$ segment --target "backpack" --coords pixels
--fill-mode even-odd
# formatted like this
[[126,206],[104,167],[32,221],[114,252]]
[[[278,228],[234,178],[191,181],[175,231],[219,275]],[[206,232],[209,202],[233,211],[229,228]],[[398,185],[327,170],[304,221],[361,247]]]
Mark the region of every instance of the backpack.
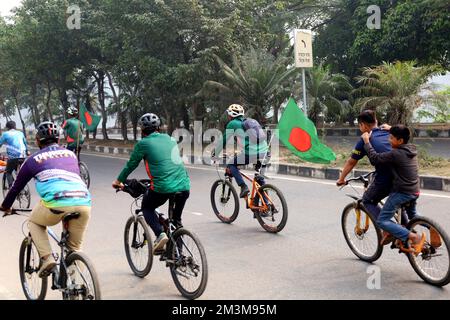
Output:
[[265,140],[266,140],[267,137],[265,132],[262,128],[259,122],[254,119],[250,118],[248,118],[243,120],[243,128],[248,136],[251,143],[260,143]]

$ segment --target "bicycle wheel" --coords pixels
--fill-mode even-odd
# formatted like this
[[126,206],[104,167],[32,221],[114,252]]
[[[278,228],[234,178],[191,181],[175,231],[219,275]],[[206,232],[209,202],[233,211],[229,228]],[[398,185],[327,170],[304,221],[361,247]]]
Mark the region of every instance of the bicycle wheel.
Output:
[[180,293],[186,298],[191,299],[195,299],[201,296],[206,288],[208,277],[208,270],[206,256],[204,249],[198,237],[182,227],[174,232],[168,247],[168,253],[173,262],[170,266],[171,275],[176,286]]
[[367,212],[366,209],[360,206],[357,211],[353,202],[344,208],[341,221],[343,233],[346,241],[353,253],[360,259],[367,262],[374,262],[382,255],[383,247],[381,244],[382,234],[380,229],[376,225],[375,220],[370,213]]
[[[255,214],[258,221],[265,231],[272,233],[277,233],[281,231],[285,226],[287,222],[288,214],[288,209],[286,201],[281,191],[277,187],[267,184],[260,187],[258,191],[263,197],[265,201],[269,208],[263,212],[263,209],[259,210],[252,210]],[[254,200],[254,205],[261,206],[262,202],[257,194]]]
[[214,212],[219,219],[220,220],[225,223],[232,223],[237,218],[239,211],[239,198],[237,193],[233,185],[230,181],[226,180],[216,180],[212,186],[210,195],[212,207]]
[[151,270],[153,261],[152,244],[152,240],[150,232],[145,220],[141,215],[137,219],[130,217],[125,225],[124,238],[125,251],[128,263],[130,267],[135,275],[142,278],[146,276]]
[[20,277],[22,288],[27,300],[44,300],[47,292],[48,278],[39,278],[38,273],[40,264],[40,260],[38,252],[36,247],[32,241],[31,242],[31,237],[26,237],[22,242],[20,249],[19,256],[19,269]]
[[90,186],[90,176],[89,171],[87,165],[83,162],[81,161],[79,162],[80,176],[85,184],[86,184],[87,188],[91,187]]
[[409,223],[407,227],[408,229],[413,231],[420,235],[424,232],[426,236],[426,241],[422,251],[419,255],[415,256],[414,254],[408,253],[408,259],[416,273],[426,282],[432,285],[441,287],[447,285],[450,281],[450,239],[442,227],[431,219],[426,217],[414,217]]
[[100,287],[96,271],[92,263],[84,253],[80,252],[73,252],[66,258],[67,274],[67,287],[63,292],[63,300],[101,300],[101,294]]

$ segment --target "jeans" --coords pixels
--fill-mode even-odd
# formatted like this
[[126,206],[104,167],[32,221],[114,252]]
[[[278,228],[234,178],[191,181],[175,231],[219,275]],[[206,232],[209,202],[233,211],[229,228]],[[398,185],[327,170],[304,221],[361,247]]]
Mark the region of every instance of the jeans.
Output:
[[163,228],[159,221],[159,216],[156,214],[155,209],[161,206],[170,198],[174,195],[174,201],[175,203],[173,213],[173,219],[176,225],[181,225],[181,216],[186,202],[189,197],[190,193],[189,191],[183,191],[179,193],[170,193],[166,194],[160,193],[150,190],[148,190],[144,196],[142,202],[142,209],[144,216],[147,223],[151,228],[157,237],[163,232]]
[[[259,160],[263,160],[266,154],[250,155],[242,153],[240,154],[235,156],[227,166],[227,167],[230,171],[232,175],[235,179],[237,184],[241,186],[245,184],[245,182],[242,176],[238,167],[238,165],[247,165],[251,163],[255,163]],[[265,183],[264,179],[261,177],[259,182],[257,182],[261,185],[264,185]]]
[[407,240],[409,235],[410,231],[404,227],[396,223],[391,220],[393,217],[397,209],[401,207],[404,204],[411,202],[411,205],[406,208],[409,220],[411,219],[417,214],[416,209],[416,201],[418,197],[417,195],[394,192],[390,194],[377,220],[377,223],[380,228],[388,232],[396,238],[405,241]]
[[379,215],[381,210],[381,206],[379,205],[380,201],[390,195],[391,189],[391,183],[386,183],[378,182],[375,177],[375,180],[369,187],[366,191],[363,196],[362,202],[364,206],[374,217],[374,219],[377,219]]

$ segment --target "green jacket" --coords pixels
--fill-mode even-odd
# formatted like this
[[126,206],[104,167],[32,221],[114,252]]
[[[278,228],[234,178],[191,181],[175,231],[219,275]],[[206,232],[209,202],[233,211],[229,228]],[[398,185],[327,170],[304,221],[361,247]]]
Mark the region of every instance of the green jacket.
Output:
[[238,140],[242,145],[242,141],[244,141],[244,150],[245,154],[250,155],[255,155],[260,154],[267,153],[268,149],[267,143],[265,140],[258,143],[251,143],[248,137],[246,137],[245,132],[243,127],[244,117],[240,116],[229,121],[226,127],[223,137],[222,143],[216,147],[215,154],[218,155],[222,150],[226,148],[227,142],[233,135],[238,136]]
[[80,146],[84,143],[83,129],[83,125],[81,121],[75,118],[69,118],[61,126],[64,131],[66,136],[66,140],[69,146],[73,147]]
[[159,193],[172,193],[190,190],[190,180],[181,158],[176,141],[166,134],[155,132],[144,138],[136,144],[129,160],[121,172],[117,179],[121,182],[125,182],[127,178],[138,166],[141,160],[144,159],[145,167],[148,175],[151,180],[151,189]]

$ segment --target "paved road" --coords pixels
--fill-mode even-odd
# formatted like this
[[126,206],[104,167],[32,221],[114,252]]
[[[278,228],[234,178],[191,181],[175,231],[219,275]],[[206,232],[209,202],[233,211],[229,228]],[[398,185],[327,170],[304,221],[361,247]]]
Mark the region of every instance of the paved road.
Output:
[[[410,266],[406,257],[387,249],[380,260],[375,263],[381,270],[381,290],[371,290],[367,288],[369,265],[356,259],[348,248],[343,238],[340,223],[340,211],[350,201],[331,182],[274,175],[272,182],[284,192],[290,210],[287,226],[281,234],[274,235],[263,231],[251,214],[242,209],[238,218],[233,225],[226,225],[218,221],[212,212],[209,197],[210,186],[217,177],[215,169],[203,166],[195,167],[190,166],[189,170],[192,180],[192,192],[184,214],[184,224],[199,236],[206,249],[209,267],[209,282],[202,299],[450,299],[450,286],[443,289],[431,287],[419,279]],[[92,259],[100,276],[104,299],[182,299],[171,280],[169,271],[156,259],[152,271],[146,279],[140,279],[133,276],[127,264],[123,246],[123,227],[129,215],[130,197],[122,193],[116,194],[110,187],[110,183],[120,170],[126,160],[102,156],[84,155],[92,175],[93,213],[85,245],[85,251]],[[18,250],[23,236],[21,232],[22,217],[11,217],[0,220],[0,250],[2,257],[0,265],[0,299],[23,299],[18,272]],[[439,221],[446,230],[450,233],[450,197],[448,193],[427,192],[420,198],[419,210]],[[145,175],[144,167],[140,167],[133,176],[141,177]],[[50,291],[48,299],[60,299],[59,294]],[[36,202],[37,197],[33,189],[32,202]]]

